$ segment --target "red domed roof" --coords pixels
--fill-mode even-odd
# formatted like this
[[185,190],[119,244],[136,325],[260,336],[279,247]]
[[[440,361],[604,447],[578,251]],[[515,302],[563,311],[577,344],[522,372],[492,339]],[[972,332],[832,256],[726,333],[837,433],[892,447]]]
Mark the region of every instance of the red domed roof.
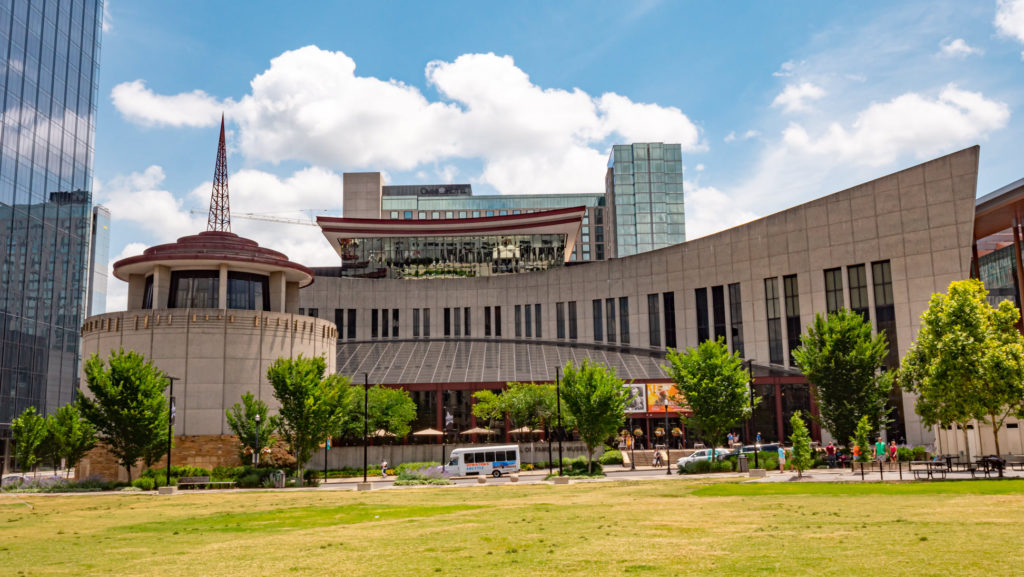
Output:
[[123,259],[114,264],[114,276],[126,282],[130,274],[147,274],[156,265],[168,266],[178,270],[187,270],[190,264],[203,268],[222,263],[244,265],[237,268],[267,272],[284,272],[288,281],[297,281],[303,287],[312,284],[314,274],[311,269],[291,261],[282,253],[258,245],[255,241],[243,238],[233,233],[217,231],[205,231],[198,234],[179,238],[176,242],[155,246],[147,249],[140,255]]

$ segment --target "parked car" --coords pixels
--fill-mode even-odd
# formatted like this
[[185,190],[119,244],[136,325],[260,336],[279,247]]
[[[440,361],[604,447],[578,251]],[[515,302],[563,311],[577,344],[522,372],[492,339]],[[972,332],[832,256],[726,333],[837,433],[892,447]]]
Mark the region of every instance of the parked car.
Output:
[[[691,462],[695,462],[703,460],[712,460],[712,449],[698,449],[691,454],[677,460],[677,465],[683,466]],[[722,448],[714,449],[715,455],[720,461],[729,452],[728,449]]]

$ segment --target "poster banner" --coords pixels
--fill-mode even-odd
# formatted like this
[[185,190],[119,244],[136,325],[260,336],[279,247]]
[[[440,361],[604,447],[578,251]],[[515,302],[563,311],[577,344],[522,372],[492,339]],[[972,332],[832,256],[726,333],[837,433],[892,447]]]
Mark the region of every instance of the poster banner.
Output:
[[646,385],[647,393],[647,412],[653,412],[664,413],[666,410],[665,399],[669,399],[667,407],[668,412],[683,412],[683,407],[679,405],[679,393],[674,383],[649,384]]
[[647,409],[646,392],[646,388],[645,384],[627,383],[623,385],[629,392],[629,401],[625,409],[626,414],[645,413]]

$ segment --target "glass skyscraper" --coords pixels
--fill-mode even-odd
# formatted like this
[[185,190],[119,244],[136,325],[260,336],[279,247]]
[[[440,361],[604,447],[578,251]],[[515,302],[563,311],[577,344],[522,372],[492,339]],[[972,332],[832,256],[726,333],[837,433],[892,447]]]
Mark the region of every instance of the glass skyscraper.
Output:
[[30,405],[47,414],[73,399],[79,370],[79,331],[84,314],[92,216],[91,197],[94,129],[97,96],[102,0],[0,0],[0,109],[3,115],[0,124],[0,437],[9,437],[10,421]]
[[623,257],[685,242],[685,221],[681,148],[679,144],[648,143],[635,143],[630,145],[614,145],[609,160],[606,178],[606,194],[613,219],[611,231],[615,238],[610,244],[616,249],[614,257]]

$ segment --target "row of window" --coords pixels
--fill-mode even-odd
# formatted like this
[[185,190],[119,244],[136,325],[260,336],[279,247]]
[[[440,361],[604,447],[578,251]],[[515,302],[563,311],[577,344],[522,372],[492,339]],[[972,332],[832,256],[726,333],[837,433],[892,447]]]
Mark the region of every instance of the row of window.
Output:
[[531,305],[515,305],[514,310],[514,326],[516,338],[522,338],[524,333],[523,328],[525,328],[525,337],[530,338],[542,338],[542,305],[538,303]]
[[577,306],[577,301],[569,301],[568,303],[562,302],[556,303],[556,335],[558,339],[566,339],[566,304],[568,311],[568,338],[575,341],[578,337]]

